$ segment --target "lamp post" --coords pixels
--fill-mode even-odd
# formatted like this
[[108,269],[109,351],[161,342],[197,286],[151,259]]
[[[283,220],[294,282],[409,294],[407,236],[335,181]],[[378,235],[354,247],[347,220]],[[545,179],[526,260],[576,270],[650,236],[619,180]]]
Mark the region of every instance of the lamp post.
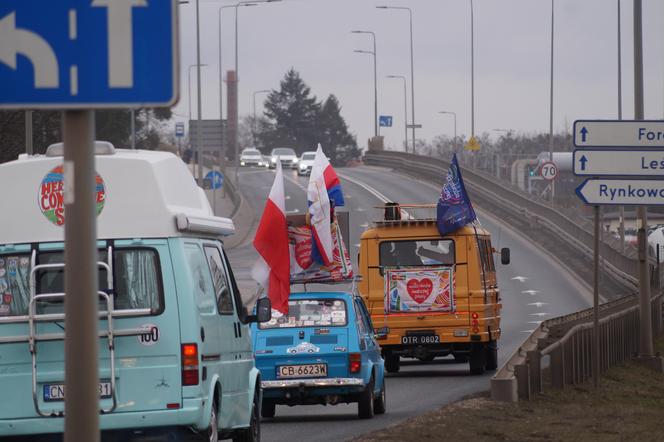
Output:
[[255,147],[256,143],[255,132],[256,134],[256,95],[259,94],[265,93],[269,93],[272,91],[265,89],[267,90],[263,90],[255,91],[253,93],[253,114],[252,131],[252,135],[254,147]]
[[[617,78],[618,115],[618,119],[622,121],[622,73],[621,66],[622,62],[621,51],[621,1],[617,0]],[[625,232],[624,234],[625,225],[624,221],[625,215],[624,205],[619,205],[619,222],[620,224],[619,231],[622,254],[625,252]]]
[[376,39],[374,31],[354,30],[350,33],[359,34],[369,34],[372,36],[373,46],[373,52],[369,51],[364,51],[356,50],[353,52],[362,53],[367,53],[373,55],[374,67],[374,136],[378,137],[378,120],[377,87],[377,72],[376,49]]
[[[551,0],[551,33],[550,44],[551,48],[550,53],[550,115],[549,146],[549,161],[553,162],[553,107],[554,77],[554,0]],[[552,206],[554,202],[554,179],[550,181],[551,188],[550,199]]]
[[387,78],[398,79],[403,80],[404,94],[404,148],[407,153],[408,150],[408,141],[407,130],[408,126],[407,121],[407,81],[405,76],[397,75],[388,75]]
[[475,117],[474,110],[474,53],[474,15],[473,0],[470,0],[470,8],[471,30],[471,138],[474,138],[474,115]]
[[412,12],[411,8],[407,7],[387,6],[375,6],[379,9],[384,9],[407,10],[409,14],[410,36],[411,81],[411,105],[412,149],[415,154],[415,141],[416,137],[415,130],[416,132],[415,121],[415,100],[414,77],[414,65],[413,42],[413,33]]
[[454,151],[456,152],[457,134],[457,120],[456,113],[452,111],[440,111],[437,113],[442,114],[453,115],[454,127],[454,140],[453,144],[455,147]]
[[[195,64],[189,66],[188,75],[188,90],[189,112],[189,122],[193,121],[192,120],[192,106],[191,99],[192,95],[191,90],[191,71],[193,67],[198,67],[197,71],[200,71],[200,67],[204,67],[208,65],[206,64],[201,65]],[[198,156],[198,145],[200,142],[200,135],[197,131],[197,145],[194,151],[196,156]],[[199,164],[196,157],[193,163],[195,168],[198,167],[200,172],[200,162]],[[199,116],[199,121],[198,128],[200,128],[200,113]],[[194,169],[194,176],[196,176],[196,169]],[[200,103],[200,94],[198,97]],[[191,129],[190,131],[190,137],[191,135]],[[199,80],[200,82],[200,75]],[[201,175],[201,173],[198,174]]]

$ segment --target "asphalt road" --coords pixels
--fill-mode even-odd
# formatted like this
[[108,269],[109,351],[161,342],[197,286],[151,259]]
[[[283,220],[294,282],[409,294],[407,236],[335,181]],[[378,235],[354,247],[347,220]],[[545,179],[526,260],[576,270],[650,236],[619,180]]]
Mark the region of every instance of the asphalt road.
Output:
[[[457,364],[446,358],[427,363],[405,362],[399,374],[387,376],[388,413],[369,420],[357,419],[357,405],[277,407],[275,418],[263,420],[262,435],[264,441],[288,441],[296,435],[297,440],[318,441],[347,440],[367,432],[395,424],[400,421],[426,412],[475,392],[488,389],[491,373],[481,376],[469,376],[467,364]],[[482,225],[491,231],[494,248],[510,247],[512,263],[505,267],[497,263],[499,283],[503,300],[502,321],[503,334],[499,344],[499,359],[501,363],[512,354],[517,347],[540,321],[588,307],[590,303],[590,294],[542,251],[521,238],[518,234],[481,211],[481,207],[476,207]],[[350,238],[347,242],[355,265],[360,233],[381,214],[373,207],[389,200],[405,203],[434,203],[437,199],[440,190],[429,184],[398,175],[386,169],[366,167],[338,169],[351,219]],[[239,172],[243,194],[260,215],[274,178],[274,172],[260,169],[244,169]],[[252,234],[242,246],[229,251],[229,257],[242,290],[252,290],[256,285],[250,281],[249,270],[257,256],[251,245]],[[295,172],[285,170],[286,209],[290,212],[306,210],[306,187],[309,177],[298,177]]]

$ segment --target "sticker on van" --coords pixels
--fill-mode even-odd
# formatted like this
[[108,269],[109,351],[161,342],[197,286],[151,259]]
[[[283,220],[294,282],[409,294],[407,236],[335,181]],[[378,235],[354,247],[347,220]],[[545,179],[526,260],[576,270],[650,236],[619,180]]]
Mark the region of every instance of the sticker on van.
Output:
[[140,344],[146,346],[151,346],[157,344],[159,340],[160,334],[159,328],[153,324],[144,324],[141,328],[147,328],[151,331],[137,336],[137,338]]
[[[64,206],[64,169],[63,165],[59,165],[50,171],[42,180],[39,188],[38,203],[40,210],[47,219],[57,226],[63,226],[65,221]],[[105,203],[106,192],[105,183],[99,174],[96,174],[95,192],[96,196],[96,212],[98,217],[102,211]]]

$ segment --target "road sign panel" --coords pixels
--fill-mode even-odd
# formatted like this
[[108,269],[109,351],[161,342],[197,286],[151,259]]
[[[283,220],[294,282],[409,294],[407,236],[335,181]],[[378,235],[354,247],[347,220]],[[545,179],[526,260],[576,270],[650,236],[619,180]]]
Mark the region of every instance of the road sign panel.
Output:
[[574,147],[651,147],[655,148],[660,147],[664,147],[664,121],[652,120],[645,121],[625,120],[578,120],[574,122]]
[[0,3],[0,82],[0,108],[56,108],[60,109],[89,108],[171,106],[177,102],[179,81],[177,19],[177,0],[70,0],[64,1],[42,0],[5,0]]
[[574,171],[575,175],[582,176],[664,176],[664,152],[648,150],[601,150],[579,149],[574,151],[573,157]]
[[407,124],[406,127],[410,129],[414,128],[417,129],[421,129],[422,127],[422,125],[420,124]]
[[558,172],[558,168],[556,164],[552,162],[544,162],[540,168],[540,176],[547,180],[554,180],[557,176]]
[[480,144],[476,138],[477,137],[472,136],[465,145],[463,149],[470,151],[479,151],[481,147],[480,148]]
[[211,171],[206,174],[205,178],[207,181],[208,179],[211,184],[210,188],[213,189],[220,189],[223,185],[224,176],[219,172],[217,171]]
[[576,189],[577,196],[586,204],[591,205],[664,205],[664,181],[654,180],[648,180],[628,179],[624,180],[618,179],[588,179]]
[[185,126],[183,122],[177,122],[175,126],[175,136],[179,138],[184,137],[185,133]]
[[379,116],[379,123],[380,127],[391,127],[393,119],[392,116],[386,116],[383,115]]

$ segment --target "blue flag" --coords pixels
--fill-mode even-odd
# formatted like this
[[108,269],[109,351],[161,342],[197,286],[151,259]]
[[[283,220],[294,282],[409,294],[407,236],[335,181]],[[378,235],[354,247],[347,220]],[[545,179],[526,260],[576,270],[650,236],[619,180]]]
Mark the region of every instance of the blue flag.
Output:
[[454,231],[470,223],[477,218],[464,186],[456,155],[455,154],[450,165],[445,182],[442,188],[440,197],[437,204],[437,224],[439,232],[444,235]]

